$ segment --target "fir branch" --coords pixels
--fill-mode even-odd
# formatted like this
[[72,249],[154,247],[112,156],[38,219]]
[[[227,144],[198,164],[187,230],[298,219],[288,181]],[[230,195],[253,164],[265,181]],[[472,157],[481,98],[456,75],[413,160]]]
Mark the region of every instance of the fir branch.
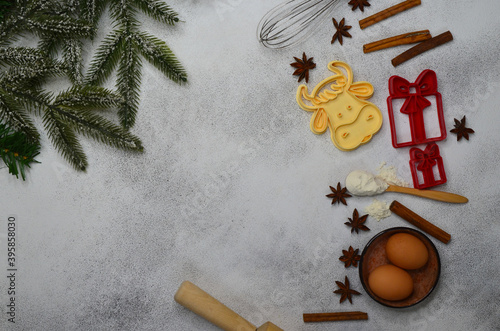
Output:
[[141,76],[141,70],[142,64],[137,52],[130,43],[125,46],[125,50],[122,55],[117,75],[117,89],[124,99],[124,101],[118,112],[121,124],[125,129],[129,129],[134,125],[139,103],[139,95]]
[[39,89],[19,89],[16,87],[3,87],[13,98],[16,102],[30,112],[36,115],[42,115],[45,106],[49,104],[53,97],[53,93],[49,92],[45,92]]
[[53,103],[54,106],[82,110],[103,110],[119,106],[123,101],[121,96],[109,90],[102,87],[85,85],[83,86],[76,85],[67,90],[62,92],[58,95]]
[[155,19],[156,20],[169,25],[173,25],[179,21],[178,14],[169,6],[162,1],[158,0],[133,0],[134,4],[142,11],[147,15]]
[[120,54],[123,50],[124,46],[124,36],[122,30],[118,30],[110,33],[98,48],[95,56],[91,63],[86,76],[86,83],[90,85],[101,85],[107,79],[118,63],[120,58]]
[[129,133],[121,127],[116,125],[91,111],[85,110],[63,109],[59,107],[52,107],[53,110],[58,112],[61,117],[65,119],[65,122],[70,124],[72,129],[79,133],[111,146],[125,150],[138,151],[142,151],[143,149],[140,139]]
[[103,12],[106,7],[108,1],[104,0],[80,0],[80,9],[82,16],[82,18],[91,23],[93,28],[93,32],[92,37],[94,37],[96,32],[99,19],[102,15]]
[[38,49],[26,47],[9,47],[5,48],[0,48],[0,66],[32,66],[38,63],[43,62],[47,60],[46,56]]
[[68,71],[68,75],[71,81],[75,84],[80,84],[83,82],[84,78],[83,74],[82,51],[83,46],[81,40],[71,39],[67,39],[64,43],[64,62],[66,66]]
[[[10,46],[13,40],[27,30],[41,38],[37,50],[26,48],[0,48],[0,66],[5,68],[0,74],[0,120],[24,135],[32,142],[38,143],[39,135],[29,117],[29,112],[41,116],[49,137],[58,151],[78,170],[85,170],[87,166],[86,157],[77,138],[77,133],[121,149],[141,151],[142,145],[139,139],[127,131],[134,124],[138,108],[142,66],[141,56],[151,63],[174,82],[182,84],[187,80],[186,72],[164,41],[139,30],[140,23],[137,18],[138,10],[154,19],[173,26],[178,20],[178,14],[160,0],[17,0],[6,20],[0,26],[0,46]],[[94,38],[99,19],[108,3],[115,28],[98,48],[84,78],[82,74],[82,38]],[[48,77],[64,75],[68,75],[74,85],[54,98],[53,93],[42,88]],[[115,124],[95,112],[117,107],[121,126]],[[116,89],[119,95],[109,90],[92,85],[101,85],[117,69]],[[56,60],[60,50],[63,61]]]
[[69,17],[65,17],[42,15],[37,15],[27,20],[27,28],[33,33],[40,36],[50,34],[62,38],[66,37],[70,38],[79,37],[89,37],[92,33],[92,27],[86,22],[82,20],[76,20]]
[[[63,92],[56,98],[54,103],[51,103],[51,94],[46,92],[36,91],[16,92],[17,95],[31,102],[32,107],[44,112],[43,119],[45,127],[52,142],[57,149],[73,166],[77,170],[85,170],[87,166],[86,157],[76,137],[75,132],[81,133],[88,137],[115,147],[127,150],[142,151],[143,149],[140,139],[129,133],[124,129],[93,113],[85,107],[81,107],[82,103],[75,102],[77,95],[91,95],[92,90],[98,95],[103,96],[107,89],[88,87],[75,87],[70,90]],[[113,96],[116,100],[116,94],[107,99],[110,100]],[[71,91],[74,91],[75,95],[71,96]],[[65,103],[65,100],[73,101]]]
[[6,124],[15,130],[21,132],[25,135],[29,142],[35,143],[39,143],[39,134],[36,129],[33,123],[29,117],[26,111],[21,107],[19,103],[15,102],[10,95],[6,93],[7,92],[0,88],[0,121]]
[[0,46],[4,47],[9,45],[12,42],[17,40],[25,26],[25,20],[27,8],[20,5],[16,3],[16,5],[11,8],[9,17],[6,18],[0,25]]
[[40,163],[34,159],[38,154],[39,156],[40,145],[37,143],[30,142],[28,138],[21,132],[13,132],[9,127],[4,124],[0,123],[0,155],[3,161],[8,168],[10,173],[18,178],[20,173],[22,179],[25,180],[26,176],[26,168],[30,168],[30,163]]
[[56,6],[59,7],[57,2],[55,4],[53,0],[17,0],[18,3],[26,5],[27,9],[27,11],[32,11],[40,13],[44,13],[48,12]]
[[146,59],[163,73],[170,79],[177,83],[181,84],[187,82],[187,73],[165,42],[155,37],[142,32],[134,34],[134,41],[137,49]]
[[95,57],[91,64],[86,81],[93,85],[102,84],[111,73],[119,62],[117,82],[117,89],[124,98],[124,102],[118,113],[122,126],[127,129],[131,128],[134,124],[138,106],[141,73],[140,72],[141,63],[138,54],[143,56],[169,78],[175,82],[181,84],[187,82],[187,73],[165,42],[144,32],[137,31],[139,24],[135,17],[137,13],[135,6],[161,21],[176,22],[177,14],[167,6],[156,0],[111,0],[110,10],[112,19],[116,21],[120,29],[110,34],[99,48]]
[[7,46],[11,43],[18,40],[18,37],[22,35],[24,31],[28,29],[28,21],[31,19],[43,14],[48,7],[50,1],[39,1],[21,0],[13,1],[13,5],[9,10],[10,15],[0,26],[0,46]]
[[43,0],[41,1],[37,0],[32,1],[35,2],[39,2],[39,12],[42,14],[52,16],[61,16],[66,18],[69,17],[67,9],[65,7],[64,9],[66,0],[60,0],[56,1],[52,0]]
[[45,112],[43,119],[44,126],[47,131],[49,137],[56,148],[67,161],[77,170],[84,171],[88,165],[87,159],[79,142],[74,132],[69,125],[63,122],[58,114],[49,108]]
[[51,57],[56,57],[59,49],[63,43],[64,40],[61,38],[54,38],[53,36],[49,35],[44,35],[40,37],[40,41],[38,43],[38,48],[48,56]]
[[110,0],[110,14],[112,19],[114,20],[124,28],[127,29],[137,29],[140,25],[139,21],[136,20],[137,11],[131,4],[131,0]]
[[11,67],[0,75],[0,84],[3,85],[17,86],[19,88],[23,88],[30,89],[38,87],[45,82],[47,78],[52,77],[63,76],[66,72],[66,66],[60,62],[52,59],[45,59],[47,60],[37,62],[30,66],[17,66]]

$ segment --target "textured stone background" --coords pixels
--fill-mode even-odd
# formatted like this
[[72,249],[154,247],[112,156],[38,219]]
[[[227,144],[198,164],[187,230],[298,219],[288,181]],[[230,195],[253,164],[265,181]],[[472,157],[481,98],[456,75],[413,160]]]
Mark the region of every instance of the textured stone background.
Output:
[[[212,330],[216,328],[174,302],[173,295],[183,280],[190,280],[258,326],[269,320],[287,330],[403,330],[499,330],[500,324],[498,188],[500,75],[499,60],[500,11],[496,0],[423,1],[421,6],[361,31],[357,21],[398,2],[390,0],[376,0],[362,13],[344,4],[333,15],[337,20],[345,16],[353,38],[345,40],[344,46],[329,44],[334,28],[328,20],[310,40],[286,50],[268,50],[257,42],[256,27],[261,17],[281,1],[207,0],[170,0],[185,22],[172,29],[145,19],[144,28],[167,42],[190,73],[188,86],[177,86],[145,63],[140,110],[133,132],[141,137],[147,150],[141,155],[132,155],[83,139],[90,165],[86,173],[76,173],[58,154],[45,137],[39,165],[34,165],[26,182],[17,181],[2,168],[0,202],[1,254],[6,255],[6,217],[14,213],[18,220],[17,324],[6,323],[7,277],[0,277],[0,327],[15,330]],[[373,235],[389,227],[406,225],[397,215],[378,222],[369,217],[370,232],[352,235],[344,223],[355,208],[362,210],[372,199],[352,197],[346,206],[331,206],[326,196],[329,186],[343,180],[352,169],[374,171],[383,160],[397,168],[400,177],[411,183],[407,148],[395,150],[391,145],[386,103],[388,78],[395,74],[414,80],[423,69],[435,69],[443,99],[447,131],[453,127],[453,119],[467,115],[468,125],[477,131],[470,140],[457,142],[454,134],[439,143],[449,182],[438,189],[465,195],[471,200],[466,205],[454,205],[390,193],[378,197],[387,203],[396,199],[452,234],[452,240],[447,246],[433,239],[443,260],[439,286],[425,302],[407,310],[393,310],[374,303],[362,289],[355,268],[345,269],[337,257],[350,245],[362,248]],[[316,136],[309,131],[310,114],[300,109],[295,102],[296,81],[289,63],[304,51],[315,59],[318,67],[311,72],[309,88],[328,76],[327,63],[333,60],[344,60],[353,67],[355,81],[366,80],[373,84],[376,92],[370,101],[379,106],[384,116],[384,126],[369,144],[349,153],[336,150],[327,134]],[[434,36],[450,29],[456,40],[395,68],[389,62],[407,46],[363,55],[362,44],[397,34],[428,28]],[[301,321],[303,312],[341,311],[358,310],[369,312],[369,322],[306,325]],[[343,279],[346,274],[362,295],[340,305],[334,281]],[[109,21],[104,20],[103,32],[108,30]],[[1,262],[0,276],[7,272]],[[88,51],[91,57],[95,44]]]

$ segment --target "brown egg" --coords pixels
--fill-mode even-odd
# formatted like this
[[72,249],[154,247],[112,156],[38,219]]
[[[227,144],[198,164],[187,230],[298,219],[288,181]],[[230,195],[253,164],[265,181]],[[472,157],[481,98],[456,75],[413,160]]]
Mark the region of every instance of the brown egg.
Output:
[[402,300],[410,296],[413,291],[413,280],[408,272],[396,266],[387,264],[388,265],[382,265],[374,269],[370,274],[368,280],[368,284],[371,290],[378,296],[384,299],[393,301]]
[[427,263],[429,255],[427,248],[421,240],[411,234],[405,233],[397,233],[390,237],[386,245],[387,258],[395,265],[404,269],[411,270],[421,268]]

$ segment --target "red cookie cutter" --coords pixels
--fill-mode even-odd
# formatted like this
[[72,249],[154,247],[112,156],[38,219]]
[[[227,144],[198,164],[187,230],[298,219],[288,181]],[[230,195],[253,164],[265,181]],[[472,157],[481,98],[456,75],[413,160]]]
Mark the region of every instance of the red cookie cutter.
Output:
[[[425,150],[422,150],[416,147],[410,148],[410,167],[415,188],[423,189],[443,184],[447,181],[442,159],[437,144],[431,143],[426,146]],[[437,175],[439,175],[439,179],[436,179],[434,168],[437,165]],[[418,176],[419,172],[422,174],[423,182],[420,181]]]
[[[389,91],[390,95],[387,99],[392,141],[393,146],[397,148],[433,142],[442,140],[446,138],[446,130],[443,111],[441,94],[437,90],[438,86],[437,81],[436,74],[433,70],[425,69],[418,77],[414,83],[410,83],[404,78],[397,76],[390,77],[389,82]],[[405,99],[404,103],[401,108],[400,112],[408,115],[411,137],[411,141],[402,142],[398,142],[397,130],[394,116],[393,103],[397,99]],[[426,97],[435,96],[436,100],[437,116],[439,124],[440,135],[436,137],[427,137],[424,122],[424,109],[428,107],[432,104]]]

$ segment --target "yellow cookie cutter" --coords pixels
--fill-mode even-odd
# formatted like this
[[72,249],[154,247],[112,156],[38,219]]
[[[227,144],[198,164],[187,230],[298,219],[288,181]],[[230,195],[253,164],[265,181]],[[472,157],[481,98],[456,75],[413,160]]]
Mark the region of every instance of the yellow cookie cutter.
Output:
[[[333,61],[328,64],[328,69],[335,74],[323,80],[313,89],[312,93],[308,94],[307,85],[299,85],[296,98],[300,108],[313,113],[310,123],[310,130],[316,134],[323,134],[329,127],[331,134],[331,139],[335,146],[341,150],[347,151],[353,150],[371,140],[372,136],[380,130],[383,120],[382,115],[378,107],[365,100],[373,96],[373,86],[368,82],[352,82],[353,73],[350,67],[347,63],[339,61]],[[346,72],[345,74],[340,68]]]

